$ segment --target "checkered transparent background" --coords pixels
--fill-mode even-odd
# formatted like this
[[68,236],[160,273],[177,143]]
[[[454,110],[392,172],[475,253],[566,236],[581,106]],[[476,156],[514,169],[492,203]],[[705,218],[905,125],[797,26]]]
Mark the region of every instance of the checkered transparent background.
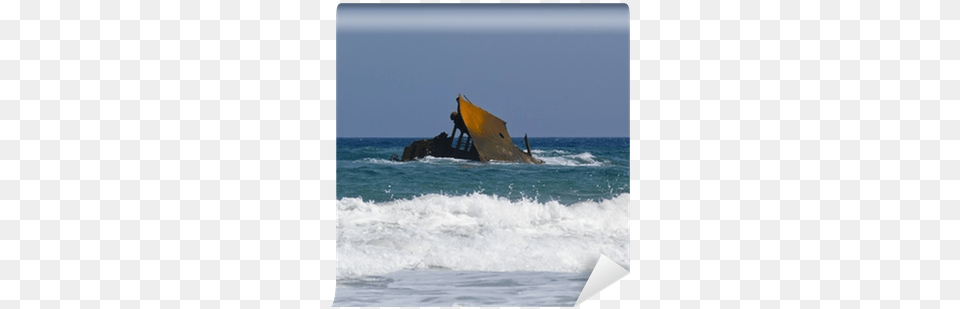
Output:
[[[331,305],[335,283],[335,3],[322,1],[221,1],[34,0],[0,2],[0,308],[313,308]],[[947,0],[675,1],[629,1],[631,20],[631,275],[581,305],[585,308],[955,308],[960,307],[960,33],[960,2]]]

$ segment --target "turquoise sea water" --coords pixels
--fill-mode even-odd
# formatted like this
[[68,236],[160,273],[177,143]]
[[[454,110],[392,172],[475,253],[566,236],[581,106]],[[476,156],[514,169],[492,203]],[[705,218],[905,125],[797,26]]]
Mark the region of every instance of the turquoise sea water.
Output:
[[[600,253],[628,268],[629,139],[625,138],[529,138],[534,156],[545,161],[543,165],[474,162],[466,160],[430,157],[410,162],[389,161],[390,154],[399,154],[415,139],[387,138],[342,138],[337,140],[338,258],[336,306],[572,306]],[[522,140],[514,139],[515,144],[522,145]]]
[[[537,165],[506,163],[483,163],[457,159],[429,157],[415,162],[396,162],[388,160],[391,154],[402,154],[405,146],[415,139],[358,138],[354,139],[337,139],[337,198],[361,197],[365,200],[378,202],[409,198],[431,193],[451,195],[460,195],[477,192],[489,195],[495,195],[515,200],[525,197],[534,198],[540,201],[559,201],[565,205],[579,201],[608,199],[629,191],[629,140],[625,138],[531,138],[530,142],[535,156],[545,161],[545,165]],[[515,144],[523,145],[522,140],[514,139]]]

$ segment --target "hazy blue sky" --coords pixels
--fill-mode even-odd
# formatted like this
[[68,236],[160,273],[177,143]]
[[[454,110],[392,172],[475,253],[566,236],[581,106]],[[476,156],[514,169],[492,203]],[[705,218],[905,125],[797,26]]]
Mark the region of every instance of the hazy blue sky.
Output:
[[627,5],[618,4],[342,4],[338,6],[337,27],[337,137],[432,137],[453,127],[448,115],[457,108],[455,100],[458,92],[468,96],[472,102],[506,121],[508,130],[513,137],[522,137],[525,133],[533,137],[629,137],[629,17]]

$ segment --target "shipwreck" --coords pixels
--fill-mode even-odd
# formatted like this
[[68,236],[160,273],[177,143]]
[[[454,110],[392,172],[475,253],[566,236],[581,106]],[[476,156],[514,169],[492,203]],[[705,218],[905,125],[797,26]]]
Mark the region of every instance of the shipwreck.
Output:
[[506,122],[472,103],[461,93],[456,99],[458,105],[457,110],[451,113],[450,118],[455,124],[449,135],[443,132],[431,139],[418,140],[405,147],[403,154],[400,158],[395,153],[391,159],[399,161],[409,161],[427,156],[457,158],[484,162],[493,161],[540,164],[544,162],[532,156],[527,135],[524,136],[525,152],[518,148],[513,142],[506,128]]

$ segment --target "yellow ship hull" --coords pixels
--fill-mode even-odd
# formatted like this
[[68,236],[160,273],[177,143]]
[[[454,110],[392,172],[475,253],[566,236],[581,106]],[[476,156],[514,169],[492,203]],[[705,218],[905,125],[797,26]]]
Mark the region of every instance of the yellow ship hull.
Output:
[[[458,105],[457,112],[451,113],[451,119],[454,123],[454,128],[449,136],[444,132],[431,139],[418,140],[405,148],[402,158],[394,156],[394,160],[407,161],[428,156],[457,158],[480,161],[495,161],[540,164],[544,162],[532,156],[526,137],[524,138],[527,152],[520,150],[513,142],[506,128],[506,122],[483,109],[475,105],[462,95],[458,95],[457,101]],[[459,130],[460,136],[456,136]],[[464,143],[464,135],[466,135],[466,139]]]

